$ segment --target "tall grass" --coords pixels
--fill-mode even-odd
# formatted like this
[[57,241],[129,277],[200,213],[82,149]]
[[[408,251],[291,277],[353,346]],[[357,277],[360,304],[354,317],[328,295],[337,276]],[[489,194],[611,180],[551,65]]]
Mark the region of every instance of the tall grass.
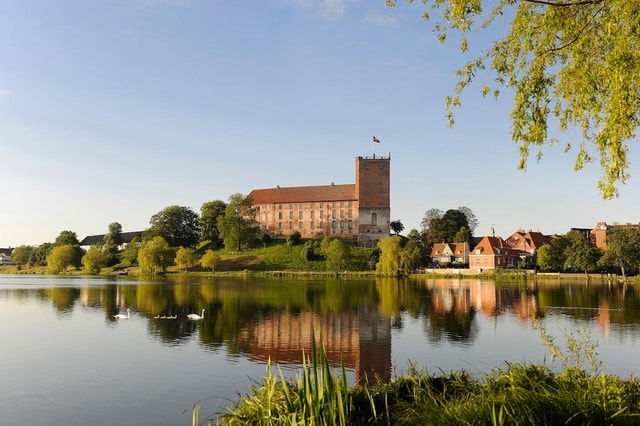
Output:
[[[567,349],[563,352],[540,323],[536,323],[542,339],[551,352],[552,358],[560,361],[562,367],[555,371],[546,362],[541,365],[506,363],[506,367],[494,369],[478,379],[462,370],[434,376],[410,363],[408,371],[397,376],[389,383],[377,382],[365,383],[360,386],[349,386],[344,366],[337,372],[329,364],[321,337],[318,349],[314,338],[310,357],[303,355],[302,369],[293,380],[285,378],[281,370],[276,376],[269,363],[259,387],[253,388],[248,396],[243,396],[214,422],[221,425],[320,425],[324,426],[363,425],[616,425],[640,425],[640,380],[636,378],[624,379],[602,373],[596,350],[597,346],[585,331],[567,337]],[[198,424],[198,413],[194,405],[193,418],[194,425]]]

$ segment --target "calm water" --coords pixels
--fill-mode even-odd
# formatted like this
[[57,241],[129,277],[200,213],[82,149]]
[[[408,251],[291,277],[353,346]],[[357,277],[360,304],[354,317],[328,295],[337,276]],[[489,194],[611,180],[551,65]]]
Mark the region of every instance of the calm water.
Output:
[[[546,284],[498,284],[476,280],[312,279],[198,279],[177,277],[158,282],[100,278],[0,275],[0,423],[18,425],[190,425],[192,403],[203,399],[201,418],[222,412],[239,393],[244,394],[263,376],[268,358],[293,375],[304,351],[309,351],[313,330],[321,330],[331,360],[344,359],[351,381],[375,374],[389,380],[395,372],[406,370],[409,360],[436,374],[457,368],[480,374],[507,362],[542,362],[548,354],[530,320],[535,315],[542,318],[546,328],[561,344],[572,330],[587,329],[597,343],[604,371],[626,377],[640,374],[640,299],[637,288],[615,284],[554,283]],[[205,318],[194,322],[185,318],[188,313],[200,313],[204,308]],[[112,316],[130,308],[130,319],[116,319]]]

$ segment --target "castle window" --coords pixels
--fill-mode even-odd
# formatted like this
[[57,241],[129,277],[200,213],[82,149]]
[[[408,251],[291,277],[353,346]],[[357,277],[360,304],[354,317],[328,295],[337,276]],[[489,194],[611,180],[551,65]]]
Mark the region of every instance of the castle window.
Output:
[[344,218],[345,217],[344,214],[344,210],[341,210],[340,213],[340,218]]
[[319,224],[319,228],[321,228],[321,230],[324,226],[324,225],[323,221],[320,221]]
[[321,210],[320,213],[320,218],[323,218],[324,216],[324,211]]
[[281,211],[282,208],[282,204],[279,204],[278,207]]
[[335,228],[337,227],[337,223],[334,219],[334,221],[332,221],[332,228],[336,229]]
[[336,207],[336,203],[334,202],[332,202],[332,208],[335,208]]
[[303,229],[303,223],[301,220],[298,224],[298,228],[301,229]]
[[316,213],[312,210],[311,212],[310,210],[310,218],[313,219],[314,217],[314,213]]
[[314,203],[310,203],[310,208],[313,209],[314,207]]
[[280,229],[282,229],[282,224],[280,221],[278,224],[278,229],[282,230]]
[[289,204],[289,209],[293,209],[293,204]]
[[377,213],[373,212],[371,215],[371,225],[376,226],[377,226]]
[[303,211],[299,211],[299,219],[303,219]]
[[344,207],[344,203],[342,200],[340,203],[340,208],[343,208]]
[[350,231],[353,227],[353,222],[354,221],[350,220],[348,222],[348,229],[350,229]]
[[311,221],[310,224],[310,228],[313,229],[314,229],[314,221]]
[[352,218],[352,211],[350,208],[348,211],[348,218]]
[[351,208],[352,206],[352,201],[349,201],[348,203],[348,207]]
[[291,222],[289,222],[289,229],[292,229],[293,227],[293,223]]
[[268,223],[265,225],[265,229],[268,230],[269,230],[270,227]]
[[336,212],[334,209],[332,212],[332,218],[335,219],[336,217]]
[[278,219],[282,219],[282,212],[278,212]]
[[292,219],[293,217],[293,213],[291,210],[289,213],[289,219]]
[[324,208],[324,203],[322,202],[321,201],[320,206],[321,209]]
[[341,220],[340,223],[340,229],[344,229],[344,220]]

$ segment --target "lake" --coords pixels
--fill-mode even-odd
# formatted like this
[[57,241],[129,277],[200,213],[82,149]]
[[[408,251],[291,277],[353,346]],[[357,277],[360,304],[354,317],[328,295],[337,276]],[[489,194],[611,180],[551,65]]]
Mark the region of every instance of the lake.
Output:
[[[202,400],[201,419],[221,413],[240,394],[246,394],[264,374],[269,359],[291,377],[296,373],[304,352],[309,353],[313,334],[321,332],[328,356],[337,365],[343,360],[352,383],[376,376],[388,380],[413,363],[434,374],[462,369],[478,375],[504,365],[506,361],[540,363],[551,358],[531,320],[539,317],[548,333],[563,347],[568,334],[585,329],[599,345],[597,350],[605,372],[625,377],[640,373],[640,299],[637,287],[597,281],[590,282],[496,283],[492,281],[444,279],[346,279],[224,278],[173,276],[158,280],[141,280],[72,276],[0,275],[0,411],[3,424],[20,425],[190,425],[192,404]],[[186,315],[205,309],[204,319],[188,320]],[[129,319],[117,319],[113,315],[126,313],[129,308]]]

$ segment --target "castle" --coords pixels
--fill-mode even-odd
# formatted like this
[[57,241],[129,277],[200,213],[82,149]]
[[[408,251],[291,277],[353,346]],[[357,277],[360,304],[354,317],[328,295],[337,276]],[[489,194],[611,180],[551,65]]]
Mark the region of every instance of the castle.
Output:
[[295,187],[281,187],[253,190],[248,195],[256,209],[256,219],[263,234],[278,237],[289,235],[297,231],[304,238],[320,238],[329,237],[355,241],[364,246],[375,246],[379,240],[390,235],[390,156],[377,156],[370,157],[355,157],[356,184],[349,184]]

